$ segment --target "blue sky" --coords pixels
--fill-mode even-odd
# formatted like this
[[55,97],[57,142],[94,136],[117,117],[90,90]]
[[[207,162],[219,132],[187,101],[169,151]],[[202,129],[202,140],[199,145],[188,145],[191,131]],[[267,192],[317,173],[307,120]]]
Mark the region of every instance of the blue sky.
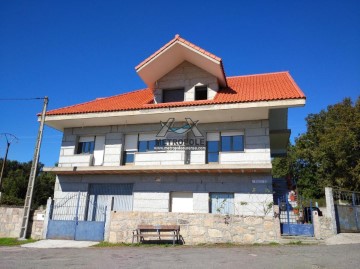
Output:
[[[328,105],[341,101],[345,97],[358,98],[360,91],[360,1],[159,1],[30,1],[4,1],[0,2],[0,98],[21,98],[50,96],[49,110],[141,88],[146,87],[133,69],[136,65],[178,34],[223,59],[226,75],[231,76],[289,70],[294,79],[307,96],[307,105],[303,108],[290,109],[289,126],[292,130],[292,139],[306,130],[305,117],[310,113],[317,113]],[[36,113],[42,110],[42,100],[34,101],[0,101],[0,133],[12,133],[20,139],[10,147],[9,160],[31,161],[38,128]],[[58,159],[62,133],[47,127],[44,133],[40,161],[51,167]],[[0,139],[0,157],[5,153],[5,139]]]

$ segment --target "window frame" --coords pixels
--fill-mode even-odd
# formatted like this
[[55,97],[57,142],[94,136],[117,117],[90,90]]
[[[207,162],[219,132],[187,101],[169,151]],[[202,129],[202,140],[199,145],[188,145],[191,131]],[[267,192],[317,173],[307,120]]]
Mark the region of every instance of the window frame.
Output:
[[[123,154],[122,165],[129,165],[134,164],[135,160],[135,153],[138,152],[139,148],[138,147],[139,138],[139,134],[134,133],[124,134],[124,140],[125,138],[124,145],[123,143],[124,147]],[[135,151],[135,147],[130,149],[126,149],[126,136],[128,135],[129,137],[132,136],[137,137],[136,146],[137,147]],[[128,157],[128,156],[132,156],[132,161],[130,162],[127,161]]]
[[[123,165],[125,165],[134,164],[135,158],[135,153],[139,151],[131,150],[125,150],[123,156]],[[129,155],[130,156],[132,155],[133,156],[132,159],[132,161],[130,162],[127,161]]]
[[[194,99],[195,101],[208,100],[208,87],[204,85],[202,86],[195,86],[194,97]],[[206,98],[202,99],[198,99],[197,97],[197,93],[200,93],[201,96],[201,92],[202,93],[205,92],[206,94]]]
[[81,155],[94,154],[95,146],[96,135],[95,137],[94,135],[91,141],[80,141],[82,137],[79,137],[76,145],[76,149],[75,154],[77,155]]
[[[184,102],[185,100],[185,89],[183,88],[174,88],[172,89],[163,89],[162,92],[162,103],[181,102]],[[182,91],[182,100],[170,101],[165,101],[165,94],[170,92],[174,92],[176,91],[180,91],[178,92]]]
[[[219,163],[220,151],[220,141],[207,141],[206,144],[206,163],[215,163]],[[217,147],[218,148],[217,151],[209,151],[209,143],[211,142],[216,142],[218,144]],[[210,161],[212,162],[209,162],[209,154],[214,154],[217,153],[217,160],[216,162]]]
[[[238,135],[222,135],[220,132],[220,152],[245,152],[245,136],[244,134]],[[234,137],[240,137],[242,142],[240,146],[241,146],[240,150],[236,149],[235,150],[235,146]],[[230,138],[230,150],[224,150],[224,146],[223,137],[226,138]]]
[[[136,151],[142,153],[147,152],[155,152],[156,141],[154,140],[144,140],[142,141],[138,141],[138,151]],[[146,146],[144,151],[141,149],[140,144],[142,143],[146,143]],[[153,145],[150,144],[153,143]]]

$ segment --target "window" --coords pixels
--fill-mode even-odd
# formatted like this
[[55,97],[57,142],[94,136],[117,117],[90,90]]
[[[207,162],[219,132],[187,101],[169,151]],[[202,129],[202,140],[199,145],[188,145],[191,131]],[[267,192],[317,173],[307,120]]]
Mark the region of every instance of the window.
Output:
[[207,133],[207,163],[218,163],[219,161],[219,157],[220,141],[219,143],[220,138],[220,134],[218,133]]
[[135,156],[135,152],[137,151],[125,151],[124,154],[124,164],[134,163]]
[[184,101],[184,89],[165,89],[167,90],[163,90],[163,95],[162,97],[163,103],[174,102],[179,102]]
[[205,86],[201,86],[199,87],[195,87],[195,100],[207,100],[207,87]]
[[155,146],[156,134],[147,133],[143,133],[139,134],[138,141],[139,139],[138,150],[140,152],[156,151],[154,150]]
[[219,160],[219,141],[208,141],[207,144],[207,162],[209,163],[216,162],[216,164]]
[[244,151],[244,138],[243,134],[238,133],[236,134],[226,133],[222,133],[221,136],[221,151],[223,152],[240,151]]
[[155,140],[150,140],[152,141],[139,141],[139,152],[155,151],[154,150],[155,144]]
[[190,213],[193,212],[193,193],[185,192],[172,192],[171,195],[171,212],[186,212]]
[[136,134],[127,134],[129,135],[125,135],[125,143],[123,163],[125,164],[134,163],[135,156],[135,152],[139,151],[138,150],[138,135]]
[[210,213],[217,214],[234,214],[234,194],[232,193],[210,193]]
[[77,147],[77,149],[76,153],[79,154],[92,154],[94,153],[95,143],[95,137],[91,136],[93,137],[80,137],[79,140]]

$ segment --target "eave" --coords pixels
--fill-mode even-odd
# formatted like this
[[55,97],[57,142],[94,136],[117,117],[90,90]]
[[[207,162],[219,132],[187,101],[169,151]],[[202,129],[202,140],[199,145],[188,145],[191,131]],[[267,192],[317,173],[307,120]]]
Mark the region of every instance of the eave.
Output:
[[102,175],[125,174],[200,174],[214,174],[259,173],[270,173],[272,167],[271,163],[257,163],[253,164],[227,165],[205,164],[207,165],[188,165],[150,166],[142,166],[134,165],[110,167],[108,166],[73,167],[47,167],[43,168],[43,172],[50,172],[59,175]]
[[226,87],[227,83],[223,65],[221,58],[218,57],[202,49],[177,35],[173,39],[137,66],[135,68],[137,73],[148,86],[149,88],[153,88],[155,85],[157,80],[161,78],[181,63],[187,61],[195,65],[213,75],[218,79],[220,86]]
[[96,113],[85,113],[61,115],[47,115],[45,121],[46,125],[62,131],[66,128],[93,126],[125,125],[132,124],[137,124],[156,123],[161,120],[165,120],[171,117],[178,121],[183,121],[185,117],[193,118],[202,122],[215,122],[238,121],[266,119],[268,118],[269,109],[274,108],[301,107],[305,105],[305,99],[288,99],[284,100],[280,100],[253,102],[237,103],[190,106],[185,106],[162,108],[156,108],[135,110],[102,112]]

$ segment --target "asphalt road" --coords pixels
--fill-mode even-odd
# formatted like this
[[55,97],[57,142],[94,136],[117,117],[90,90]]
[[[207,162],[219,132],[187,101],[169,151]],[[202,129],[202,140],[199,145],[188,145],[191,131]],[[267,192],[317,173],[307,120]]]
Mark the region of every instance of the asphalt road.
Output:
[[328,246],[324,245],[286,246],[267,246],[213,247],[208,248],[179,246],[175,247],[129,247],[107,248],[61,249],[33,249],[17,247],[0,247],[0,269],[15,268],[104,268],[108,269],[115,268],[256,268],[264,268],[268,269],[279,268],[360,268],[360,243],[351,245],[344,245]]

